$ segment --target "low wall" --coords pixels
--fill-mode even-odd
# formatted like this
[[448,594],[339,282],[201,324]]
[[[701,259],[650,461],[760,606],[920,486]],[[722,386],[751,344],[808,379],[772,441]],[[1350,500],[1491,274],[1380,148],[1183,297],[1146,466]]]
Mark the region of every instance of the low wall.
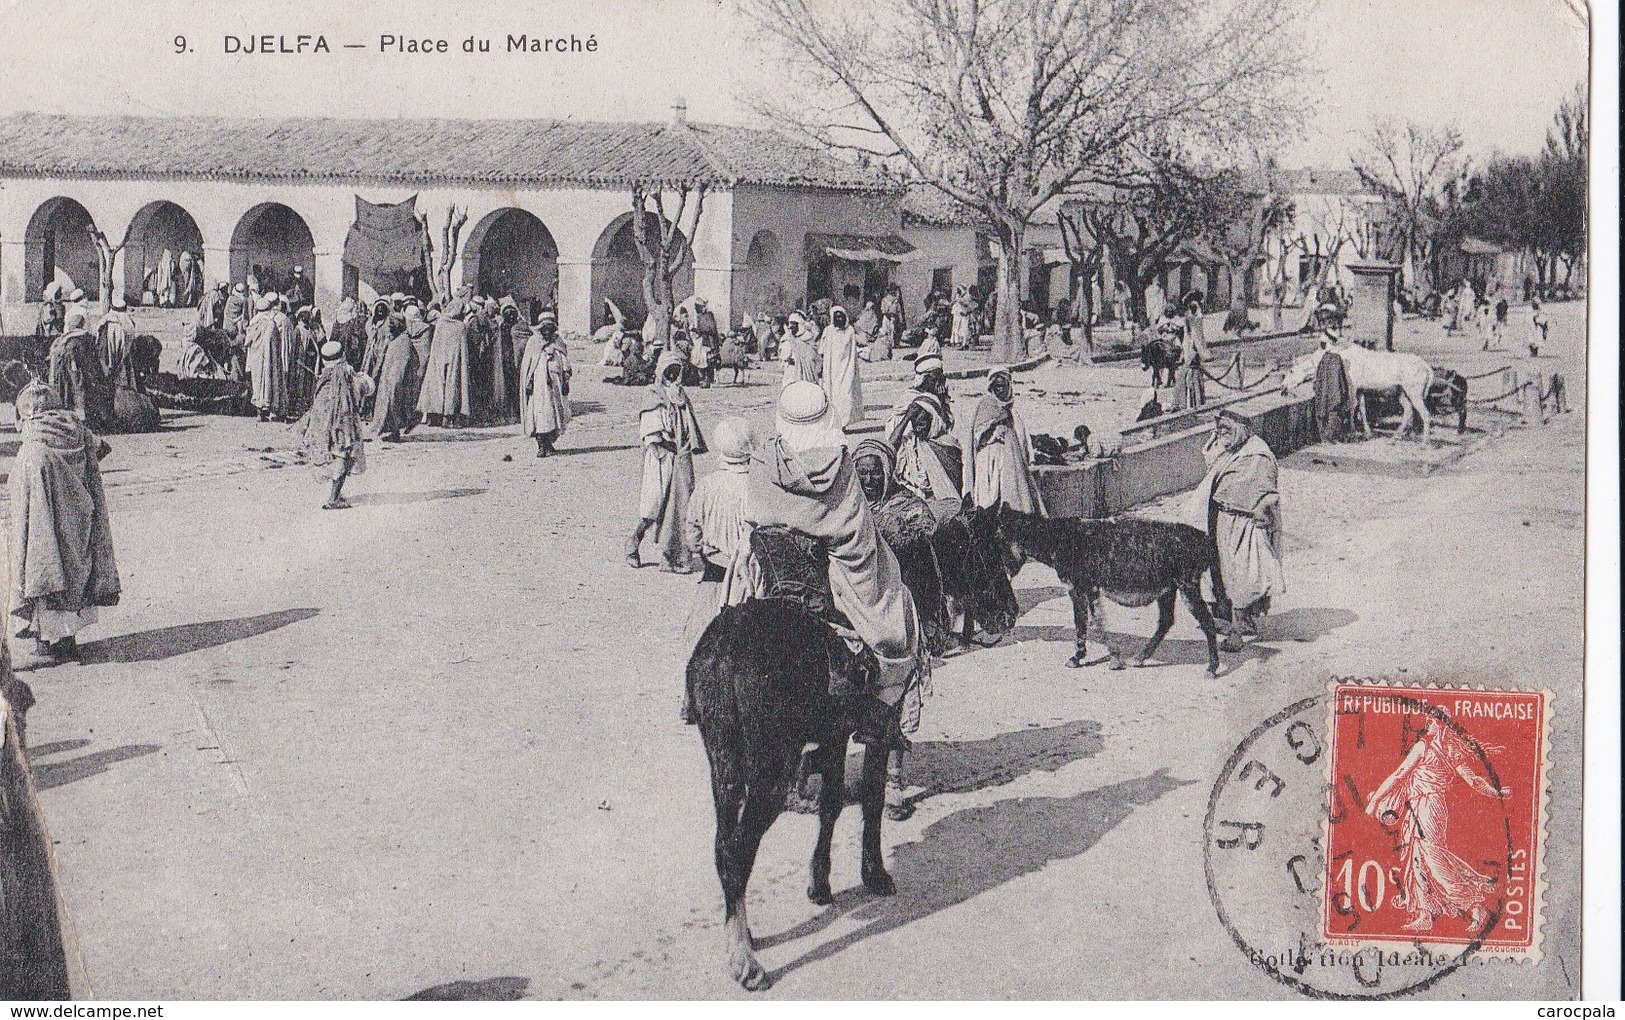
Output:
[[[1191,489],[1201,481],[1208,467],[1201,454],[1214,429],[1211,420],[1189,429],[1127,448],[1116,456],[1078,465],[1035,467],[1034,473],[1047,513],[1053,517],[1110,517],[1163,496]],[[1312,398],[1293,399],[1271,393],[1230,409],[1250,419],[1254,429],[1281,458],[1317,441]]]

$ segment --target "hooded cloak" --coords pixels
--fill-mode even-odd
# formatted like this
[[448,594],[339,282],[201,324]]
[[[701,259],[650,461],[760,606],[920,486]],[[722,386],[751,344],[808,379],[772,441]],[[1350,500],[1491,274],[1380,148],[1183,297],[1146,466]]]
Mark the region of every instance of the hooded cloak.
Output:
[[19,424],[21,443],[10,469],[11,521],[10,604],[15,634],[41,637],[37,629],[43,614],[80,614],[95,607],[118,605],[121,593],[99,463],[108,447],[71,412],[58,407],[56,399],[39,387],[32,387],[32,397],[18,397],[25,406]]

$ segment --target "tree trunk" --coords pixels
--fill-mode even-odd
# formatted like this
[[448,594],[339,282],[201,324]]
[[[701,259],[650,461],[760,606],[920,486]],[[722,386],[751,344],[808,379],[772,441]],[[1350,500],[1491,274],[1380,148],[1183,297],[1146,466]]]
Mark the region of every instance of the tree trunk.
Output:
[[1024,233],[1021,227],[1005,227],[1000,229],[1001,252],[998,266],[997,289],[997,302],[994,346],[995,358],[1005,362],[1013,362],[1025,359],[1027,355],[1026,339],[1021,325],[1020,289],[1021,249]]
[[98,245],[99,291],[97,305],[101,316],[105,316],[111,311],[113,296],[113,289],[117,257],[123,246],[111,249],[104,245]]
[[[1085,341],[1092,351],[1093,348],[1092,321],[1094,317],[1094,305],[1093,288],[1094,278],[1092,274],[1085,278],[1080,290],[1080,299],[1083,305],[1082,323]],[[1098,268],[1094,271],[1098,274]]]
[[1145,279],[1137,268],[1130,268],[1123,273],[1128,292],[1129,325],[1132,336],[1137,328],[1142,328],[1149,325],[1149,320],[1146,303],[1146,290],[1148,285]]
[[1250,320],[1249,315],[1250,311],[1246,283],[1246,262],[1226,261],[1226,267],[1230,282],[1229,307],[1224,331],[1240,335],[1245,329]]

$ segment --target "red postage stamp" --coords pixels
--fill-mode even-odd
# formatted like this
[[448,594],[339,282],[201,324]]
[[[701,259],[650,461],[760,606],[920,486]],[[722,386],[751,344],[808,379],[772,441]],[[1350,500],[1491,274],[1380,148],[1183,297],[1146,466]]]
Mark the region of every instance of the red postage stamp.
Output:
[[1331,724],[1331,777],[1322,908],[1322,935],[1331,943],[1399,943],[1414,946],[1468,946],[1491,955],[1538,956],[1548,695],[1540,691],[1455,689],[1341,681],[1334,684]]

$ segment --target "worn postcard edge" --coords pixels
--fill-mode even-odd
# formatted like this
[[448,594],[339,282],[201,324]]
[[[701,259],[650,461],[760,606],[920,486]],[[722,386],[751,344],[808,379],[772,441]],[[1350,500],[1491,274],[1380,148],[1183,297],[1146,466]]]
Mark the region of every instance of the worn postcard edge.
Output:
[[[1493,686],[1420,677],[1341,677],[1334,674],[1328,677],[1325,688],[1326,712],[1326,791],[1329,798],[1334,784],[1336,691],[1340,686],[1501,693],[1540,694],[1543,707],[1536,761],[1540,769],[1534,827],[1538,842],[1535,867],[1529,879],[1532,884],[1530,929],[1533,935],[1529,949],[1503,947],[1474,949],[1471,956],[1476,961],[1538,965],[1544,958],[1547,854],[1549,835],[1552,771],[1551,730],[1555,694],[1547,689],[1508,684]],[[1391,949],[1403,945],[1422,950],[1460,954],[1464,946],[1458,943],[1430,943],[1422,939],[1403,943],[1396,939],[1340,939],[1326,936],[1328,898],[1323,887],[1318,908],[1320,937],[1328,946]],[[1323,848],[1321,882],[1328,881],[1326,856],[1332,847],[1330,802],[1320,813],[1320,836]]]

